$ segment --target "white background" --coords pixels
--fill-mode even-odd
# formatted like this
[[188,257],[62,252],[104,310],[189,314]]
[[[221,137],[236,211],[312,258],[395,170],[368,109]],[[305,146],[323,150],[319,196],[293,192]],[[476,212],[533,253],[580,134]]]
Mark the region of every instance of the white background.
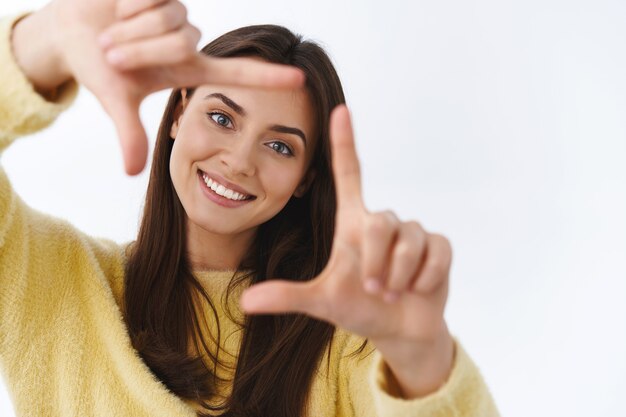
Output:
[[[446,318],[453,333],[458,336],[482,371],[503,416],[626,416],[626,361],[626,3],[622,0],[512,0],[387,2],[318,0],[314,2],[267,0],[262,2],[187,0],[191,21],[203,30],[203,44],[229,29],[253,23],[279,23],[323,43],[335,61],[353,112],[363,170],[366,201],[371,209],[393,208],[403,219],[418,219],[427,229],[448,235],[455,251]],[[89,233],[127,242],[135,237],[148,171],[136,179],[125,176],[113,127],[91,94],[83,88],[75,105],[46,132],[19,140],[1,159],[18,193],[33,207],[70,220]],[[167,94],[160,93],[145,100],[141,113],[151,139],[155,136]],[[23,0],[0,4],[0,15],[39,7],[43,1]],[[8,395],[2,390],[0,415],[13,415]]]

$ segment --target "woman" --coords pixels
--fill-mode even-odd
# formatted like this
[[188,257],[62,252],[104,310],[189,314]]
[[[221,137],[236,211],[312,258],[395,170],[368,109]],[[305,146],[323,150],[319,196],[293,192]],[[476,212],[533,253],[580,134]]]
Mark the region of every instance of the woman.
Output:
[[[102,0],[86,6],[80,0],[57,0],[30,16],[2,20],[2,58],[5,84],[0,101],[0,143],[3,149],[18,135],[44,128],[74,99],[77,82],[93,91],[118,128],[128,174],[138,173],[145,163],[146,140],[137,115],[138,104],[150,92],[174,86],[159,131],[141,227],[136,242],[126,246],[86,236],[68,225],[30,210],[13,192],[4,172],[0,178],[0,231],[2,364],[18,415],[144,415],[311,416],[498,415],[477,369],[448,331],[443,318],[451,254],[446,238],[425,232],[417,222],[400,222],[392,212],[369,213],[362,202],[358,161],[340,82],[326,54],[313,43],[302,42],[283,27],[267,26],[246,27],[223,35],[196,54],[197,30],[187,22],[185,8],[177,1]],[[55,35],[41,37],[42,28]]]

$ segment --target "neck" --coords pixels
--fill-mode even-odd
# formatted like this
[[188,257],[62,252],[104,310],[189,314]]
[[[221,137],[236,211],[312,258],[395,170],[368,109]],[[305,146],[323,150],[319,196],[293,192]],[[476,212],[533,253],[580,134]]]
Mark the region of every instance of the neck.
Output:
[[240,233],[227,235],[214,233],[206,230],[188,221],[187,228],[187,248],[191,265],[194,270],[234,270],[238,268],[240,263],[251,244],[256,232],[256,228]]

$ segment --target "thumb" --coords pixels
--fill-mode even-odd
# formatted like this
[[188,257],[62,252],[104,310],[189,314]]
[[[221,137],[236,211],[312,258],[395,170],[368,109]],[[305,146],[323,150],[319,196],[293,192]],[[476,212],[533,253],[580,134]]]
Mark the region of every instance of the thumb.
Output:
[[249,314],[275,314],[298,313],[310,315],[322,319],[324,318],[320,317],[322,300],[318,295],[312,282],[294,282],[282,280],[270,280],[252,286],[244,291],[241,297],[240,303],[243,311]]
[[129,97],[121,97],[103,97],[102,102],[104,109],[110,116],[115,126],[123,156],[126,173],[130,175],[137,175],[142,171],[146,163],[148,151],[148,141],[147,136],[139,116],[139,103]]

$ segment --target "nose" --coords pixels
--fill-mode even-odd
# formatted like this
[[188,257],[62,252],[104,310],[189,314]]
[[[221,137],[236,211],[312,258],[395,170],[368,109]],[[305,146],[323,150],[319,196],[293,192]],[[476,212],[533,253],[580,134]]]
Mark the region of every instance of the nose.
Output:
[[255,174],[256,170],[254,154],[254,141],[250,141],[243,139],[235,140],[231,146],[223,151],[221,155],[221,162],[227,169],[232,176],[242,175],[247,176],[251,176]]

